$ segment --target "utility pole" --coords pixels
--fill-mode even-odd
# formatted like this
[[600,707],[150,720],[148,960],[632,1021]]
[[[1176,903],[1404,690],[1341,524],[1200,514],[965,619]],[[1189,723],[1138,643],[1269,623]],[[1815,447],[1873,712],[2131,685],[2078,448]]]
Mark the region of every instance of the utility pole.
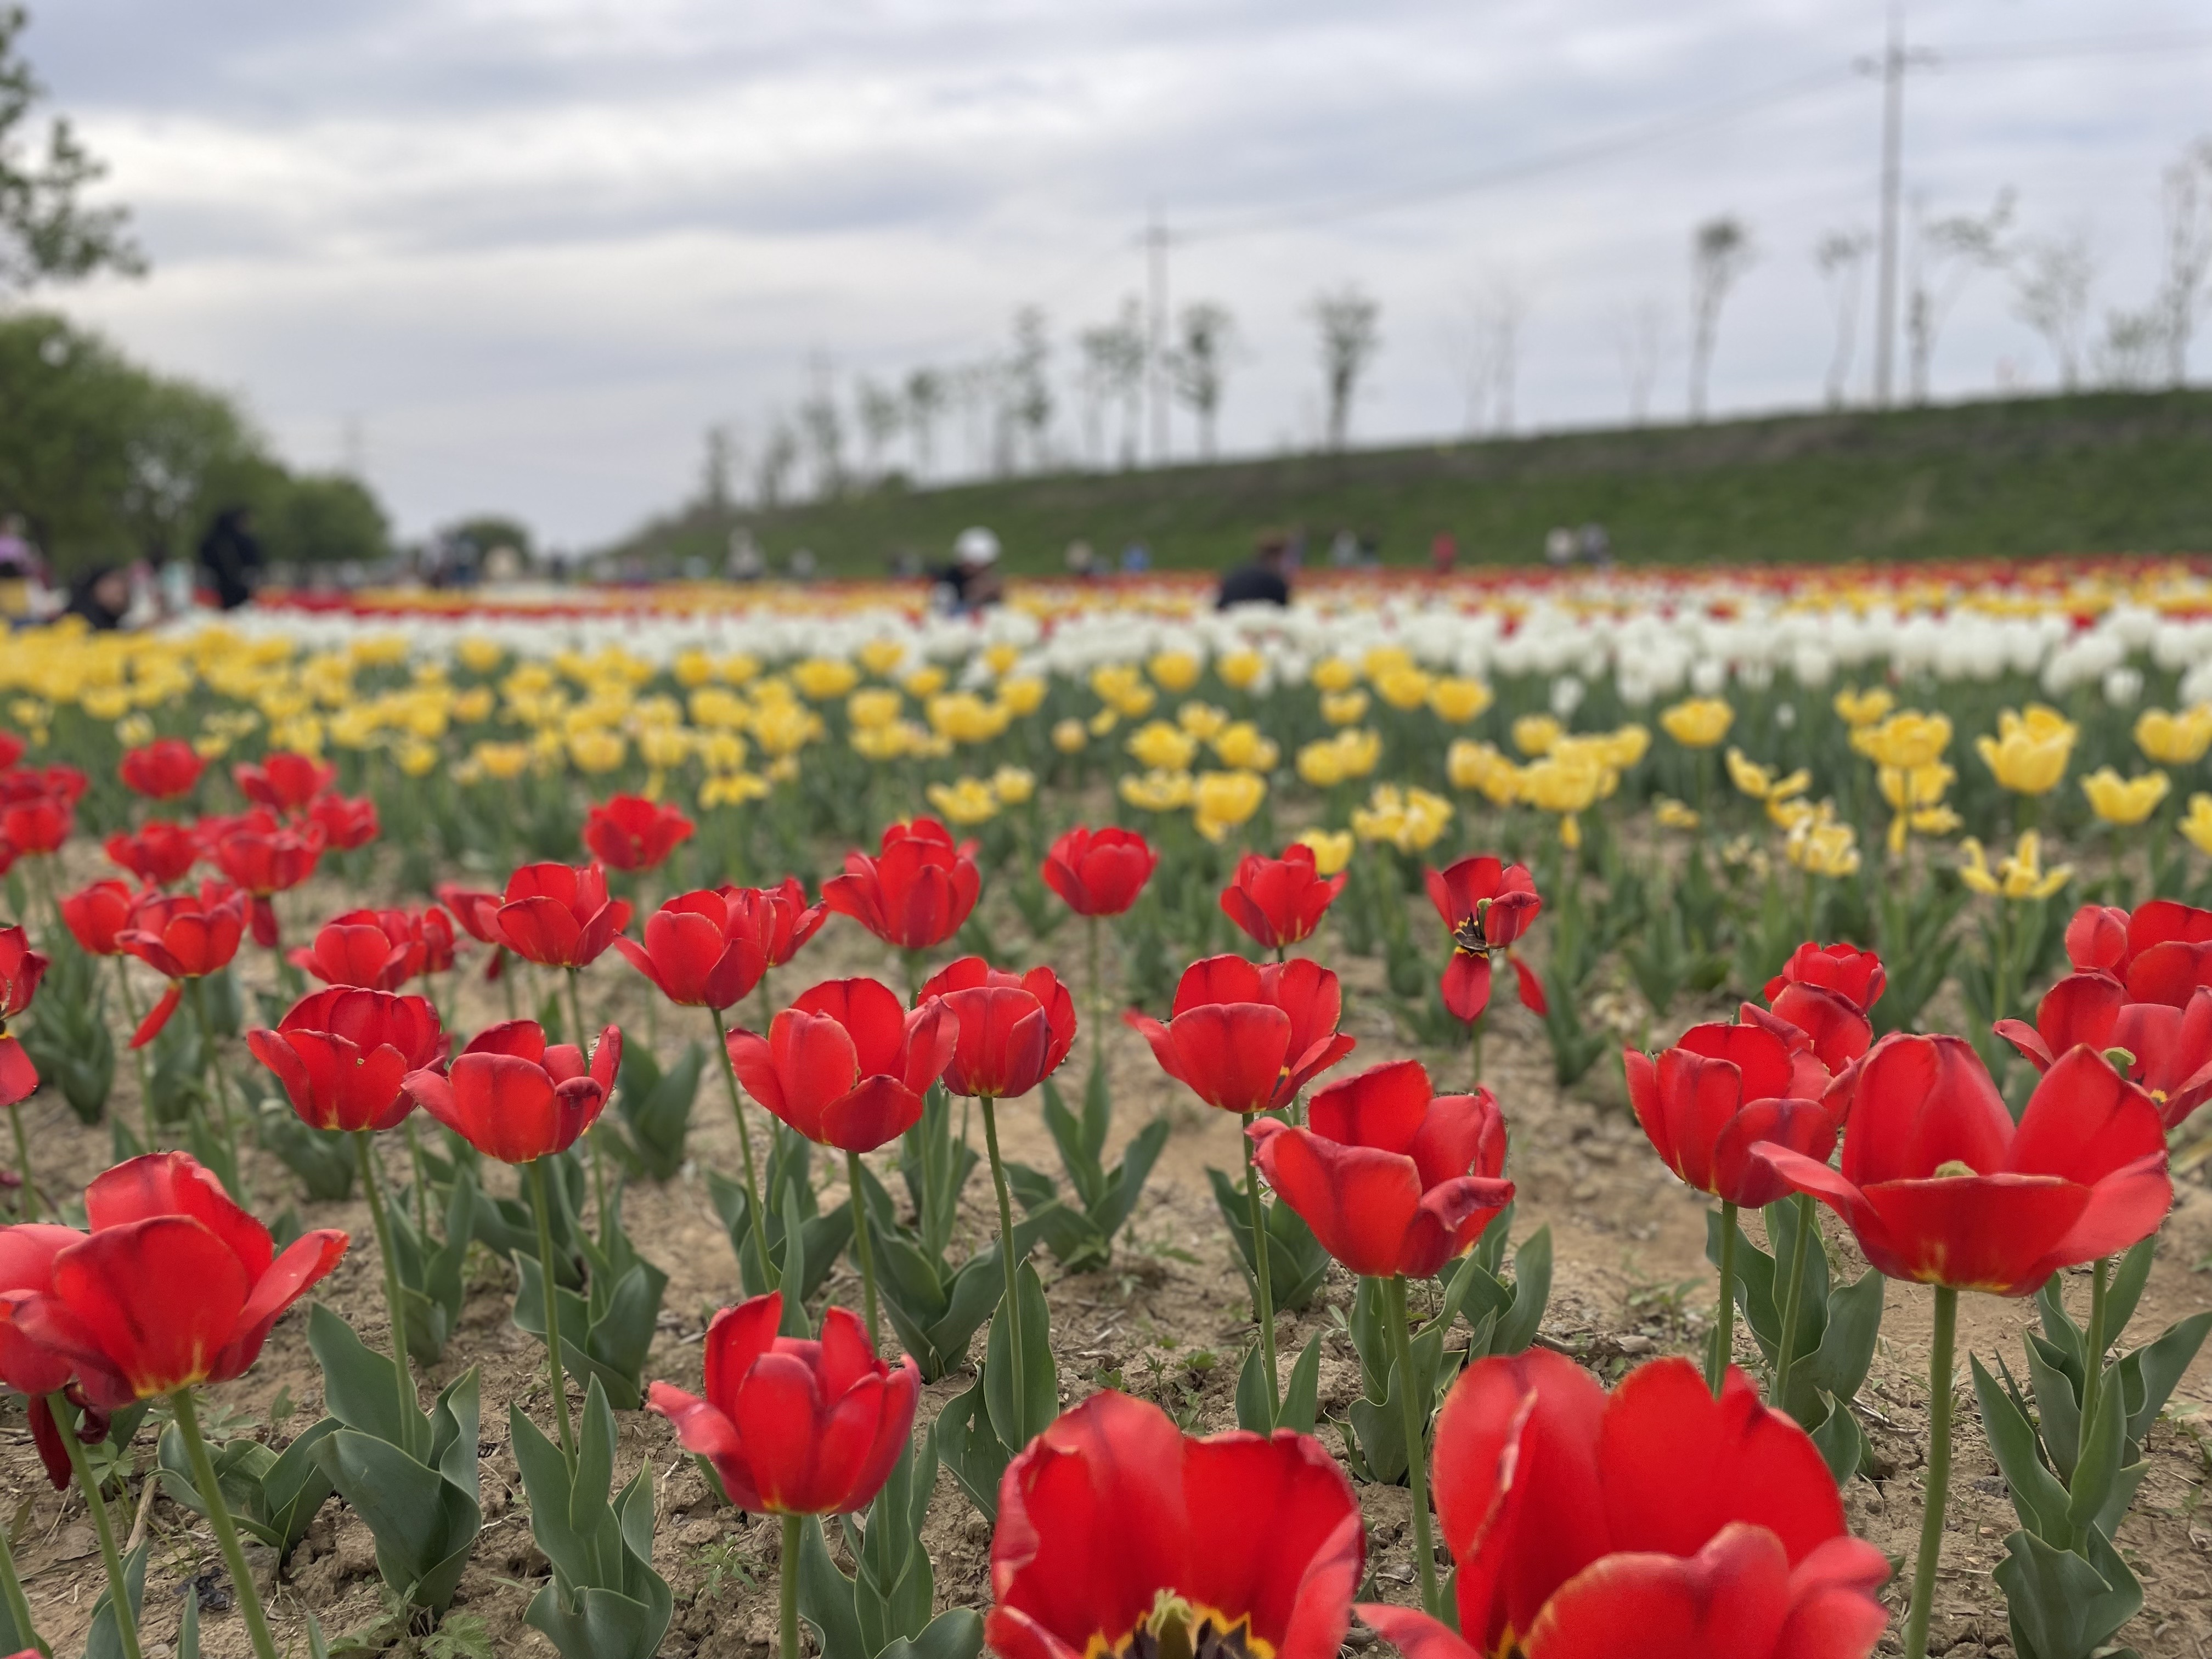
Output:
[[1891,406],[1896,323],[1899,222],[1901,187],[1901,131],[1904,82],[1908,69],[1933,64],[1933,53],[1908,52],[1905,46],[1903,0],[1891,0],[1886,48],[1879,59],[1861,58],[1855,66],[1863,73],[1880,75],[1883,81],[1883,117],[1874,404],[1878,409]]
[[1170,457],[1170,388],[1167,372],[1168,303],[1167,252],[1170,237],[1156,198],[1152,204],[1145,239],[1148,255],[1149,316],[1146,362],[1148,396],[1151,406],[1154,465],[1164,466]]

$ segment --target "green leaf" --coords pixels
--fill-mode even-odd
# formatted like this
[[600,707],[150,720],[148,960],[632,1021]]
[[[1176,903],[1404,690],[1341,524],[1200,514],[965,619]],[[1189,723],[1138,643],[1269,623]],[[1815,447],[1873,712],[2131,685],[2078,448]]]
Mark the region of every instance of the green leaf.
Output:
[[380,1576],[399,1596],[416,1605],[442,1613],[458,1588],[482,1518],[476,1500],[450,1480],[387,1442],[352,1429],[341,1429],[322,1441],[316,1450],[334,1486],[373,1531]]
[[1809,1433],[1839,1487],[1857,1473],[1864,1463],[1867,1443],[1864,1434],[1847,1403],[1824,1394],[1819,1397],[1826,1406],[1826,1416]]
[[2021,1659],[2091,1659],[2143,1605],[2141,1586],[2106,1539],[2092,1534],[2088,1556],[2060,1548],[2024,1528],[2006,1538],[2007,1558],[1991,1574],[2006,1597],[2015,1649]]
[[1533,1343],[1539,1332],[1548,1303],[1553,1263],[1551,1235],[1547,1225],[1540,1229],[1515,1251],[1514,1299],[1510,1311],[1499,1318],[1491,1352],[1507,1355],[1522,1352]]
[[937,1616],[917,1638],[896,1640],[877,1655],[874,1659],[981,1659],[985,1631],[981,1617],[969,1608],[952,1608]]
[[1285,1384],[1284,1398],[1275,1426],[1309,1435],[1314,1433],[1317,1413],[1318,1376],[1322,1337],[1318,1334],[1310,1339],[1293,1367]]
[[2076,1540],[2105,1510],[2114,1495],[2126,1455],[2122,1389],[2108,1380],[2100,1389],[2094,1419],[2084,1426],[2078,1462],[2070,1477],[2067,1517]]
[[2212,1328],[2212,1310],[2179,1321],[2153,1342],[2130,1353],[2113,1371],[2121,1382],[2128,1410],[2127,1437],[2130,1442],[2140,1444]]
[[988,1522],[995,1523],[999,1486],[1010,1458],[990,1425],[981,1375],[973,1385],[945,1403],[934,1427],[942,1460],[973,1505]]
[[1975,1356],[1969,1356],[1972,1381],[1987,1439],[2003,1474],[2022,1524],[2042,1539],[2059,1540],[2063,1548],[2072,1531],[2067,1518],[2068,1492],[2039,1457],[2033,1430],[2011,1399]]
[[[85,1659],[123,1659],[125,1652],[111,1595],[103,1577],[101,1590],[95,1602],[85,1650]],[[134,1626],[138,1623],[143,1604],[144,1582],[150,1541],[141,1543],[124,1561],[125,1588]],[[186,1604],[196,1611],[197,1596],[187,1586]],[[196,1619],[192,1638],[197,1644]]]
[[1879,1337],[1886,1282],[1879,1273],[1869,1271],[1854,1284],[1830,1292],[1826,1302],[1825,1326],[1818,1349],[1812,1354],[1807,1374],[1819,1389],[1845,1403],[1855,1399],[1869,1373]]
[[863,1642],[854,1604],[855,1584],[837,1568],[829,1551],[820,1516],[807,1516],[801,1524],[797,1589],[799,1616],[816,1632],[823,1652],[866,1656],[870,1650]]
[[1276,1401],[1271,1398],[1266,1375],[1262,1347],[1256,1341],[1248,1352],[1240,1370],[1234,1397],[1237,1425],[1242,1430],[1260,1433],[1272,1433],[1276,1426]]
[[993,1317],[983,1372],[989,1423],[1010,1453],[1018,1450],[1050,1425],[1059,1412],[1056,1367],[1049,1342],[1048,1309],[1034,1266],[1024,1261],[1016,1272],[1023,1346],[1023,1399],[1018,1402],[1013,1396],[1011,1324],[1002,1296],[1000,1309]]
[[2029,1384],[2033,1393],[2040,1437],[2052,1468],[2062,1481],[2071,1480],[2079,1454],[2081,1433],[2080,1401],[2074,1381],[2050,1362],[2051,1346],[2031,1339],[2025,1342]]
[[[391,1358],[368,1348],[345,1321],[322,1303],[313,1303],[309,1309],[308,1344],[323,1373],[326,1407],[346,1428],[426,1455],[430,1443],[429,1423],[416,1407],[403,1418],[400,1380]],[[405,1390],[405,1399],[414,1400],[411,1382]]]
[[2124,1254],[2109,1285],[2106,1307],[2106,1340],[2108,1349],[2117,1347],[2138,1305],[2154,1262],[2157,1247],[2157,1233],[2151,1234]]

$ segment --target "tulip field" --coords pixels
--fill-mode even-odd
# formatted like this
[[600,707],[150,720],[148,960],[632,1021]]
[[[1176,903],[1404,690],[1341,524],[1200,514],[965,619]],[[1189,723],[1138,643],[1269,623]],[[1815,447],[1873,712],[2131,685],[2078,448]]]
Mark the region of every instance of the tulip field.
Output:
[[1309,578],[1294,607],[1218,612],[1194,581],[1031,583],[980,617],[934,616],[912,584],[278,596],[143,635],[19,630],[0,652],[0,1654],[150,1659],[354,1656],[904,1659],[1755,1659],[2203,1657],[2212,1641],[2212,563],[2088,558],[2021,564]]

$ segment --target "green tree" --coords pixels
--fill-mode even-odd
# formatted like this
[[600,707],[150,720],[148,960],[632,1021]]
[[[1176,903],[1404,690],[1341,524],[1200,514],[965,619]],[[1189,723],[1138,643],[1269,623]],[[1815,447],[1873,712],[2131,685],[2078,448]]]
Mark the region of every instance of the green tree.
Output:
[[106,166],[82,146],[66,118],[57,116],[47,124],[42,153],[26,128],[33,109],[46,91],[16,47],[28,18],[21,6],[0,8],[0,286],[25,289],[40,282],[80,279],[104,269],[131,276],[145,271],[146,258],[127,234],[128,211],[118,205],[91,206],[83,200],[84,191],[106,173]]
[[341,473],[280,475],[270,495],[257,503],[256,511],[265,552],[273,560],[299,563],[370,562],[386,558],[391,550],[390,524],[381,504],[359,480]]

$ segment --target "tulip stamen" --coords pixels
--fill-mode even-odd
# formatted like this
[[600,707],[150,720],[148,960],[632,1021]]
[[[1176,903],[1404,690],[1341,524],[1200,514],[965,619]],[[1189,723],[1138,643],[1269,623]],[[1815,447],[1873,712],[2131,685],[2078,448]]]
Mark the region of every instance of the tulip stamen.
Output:
[[1975,1178],[1980,1173],[1963,1160],[1952,1159],[1939,1164],[1933,1172],[1933,1179]]
[[1273,1659],[1273,1646],[1251,1635],[1246,1617],[1231,1620],[1216,1610],[1197,1607],[1170,1589],[1158,1590],[1153,1613],[1137,1626],[1114,1659]]

